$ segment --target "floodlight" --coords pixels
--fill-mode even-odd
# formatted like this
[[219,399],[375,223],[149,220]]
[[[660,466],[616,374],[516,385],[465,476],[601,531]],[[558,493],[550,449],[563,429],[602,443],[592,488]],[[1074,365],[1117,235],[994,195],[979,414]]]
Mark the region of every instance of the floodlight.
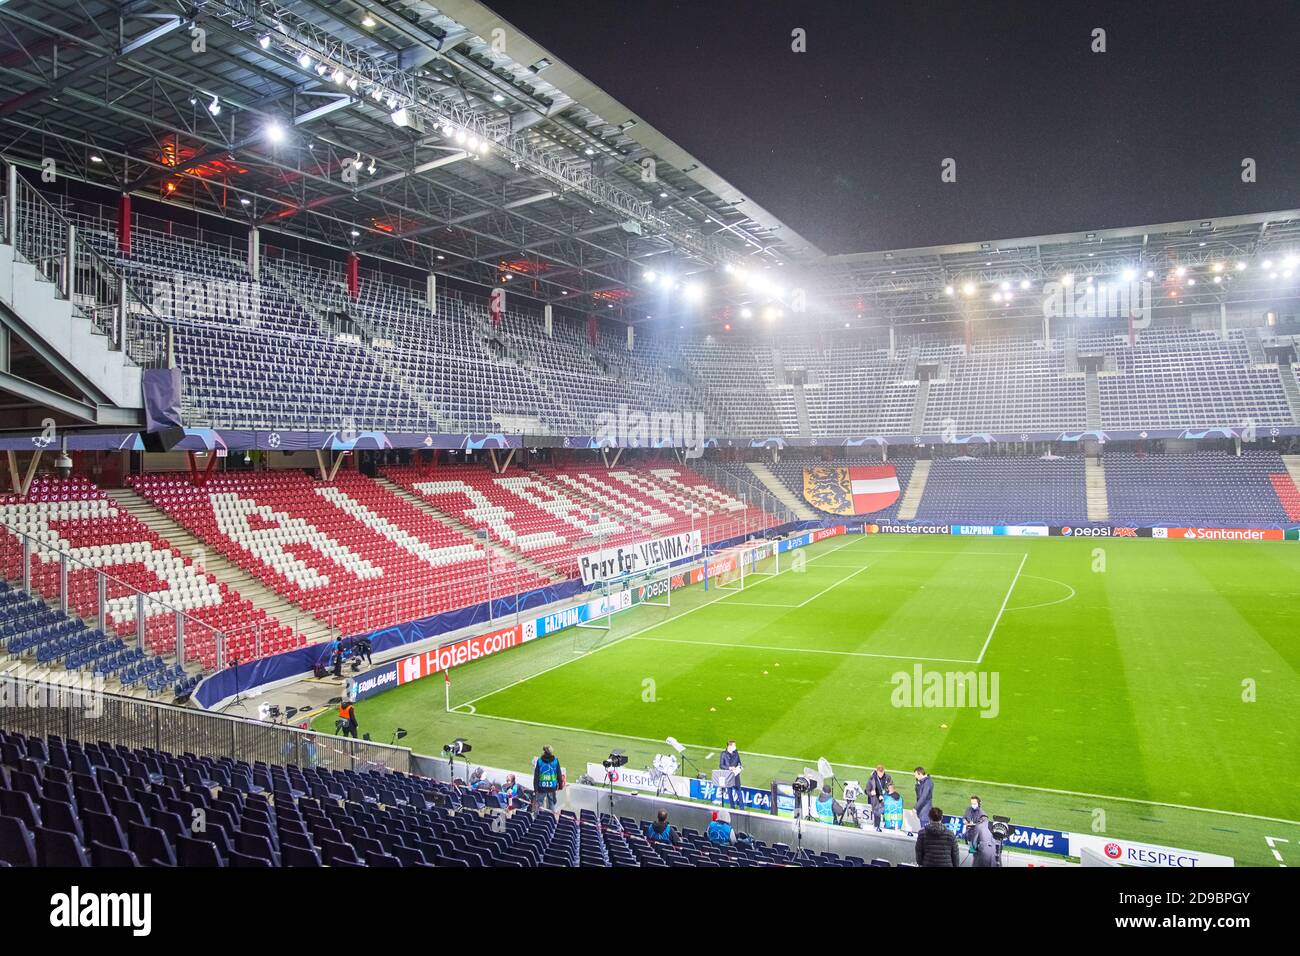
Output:
[[267,138],[271,143],[279,143],[283,141],[285,137],[285,131],[283,126],[277,121],[272,121],[267,126],[265,130]]
[[1136,271],[1130,267],[1123,270],[1122,277],[1127,282],[1133,281],[1136,277]]
[[1074,281],[1074,277],[1072,273],[1067,273],[1062,276],[1060,281],[1063,286],[1069,287],[1073,285]]
[[214,117],[220,114],[221,108],[218,97],[215,94],[207,108],[208,112]]
[[271,43],[271,38],[269,34],[264,34],[258,39],[259,46],[264,50],[268,50]]
[[298,64],[304,69],[310,68],[311,64],[311,58],[306,52],[300,54],[297,60]]

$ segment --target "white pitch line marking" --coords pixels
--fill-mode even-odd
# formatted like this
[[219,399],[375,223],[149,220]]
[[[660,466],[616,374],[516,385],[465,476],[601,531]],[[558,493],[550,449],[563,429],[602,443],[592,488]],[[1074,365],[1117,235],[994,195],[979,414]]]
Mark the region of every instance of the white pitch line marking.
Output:
[[981,663],[998,625],[1028,557],[1028,552],[1024,552],[1022,556],[1020,563],[987,636],[986,640],[975,663]]
[[781,652],[821,654],[829,655],[900,660],[970,664],[979,663],[972,660],[922,657],[907,655],[898,655],[810,648],[803,648],[703,641],[663,638],[648,637],[637,639],[655,642],[701,646],[746,649]]

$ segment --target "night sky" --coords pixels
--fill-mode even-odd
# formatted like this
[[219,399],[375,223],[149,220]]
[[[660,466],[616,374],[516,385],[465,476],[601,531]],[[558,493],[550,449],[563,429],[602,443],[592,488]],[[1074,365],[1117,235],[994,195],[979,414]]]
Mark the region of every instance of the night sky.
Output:
[[[486,0],[486,4],[607,91],[829,254],[890,249],[1290,209],[1300,203],[1300,2],[966,2],[829,0],[695,0],[673,3],[632,0]],[[1258,162],[1258,182],[1241,183],[1243,156]],[[791,53],[791,30],[806,29],[808,53]],[[940,163],[955,158],[957,183],[940,182]],[[1091,52],[1093,28],[1105,28],[1107,53]]]

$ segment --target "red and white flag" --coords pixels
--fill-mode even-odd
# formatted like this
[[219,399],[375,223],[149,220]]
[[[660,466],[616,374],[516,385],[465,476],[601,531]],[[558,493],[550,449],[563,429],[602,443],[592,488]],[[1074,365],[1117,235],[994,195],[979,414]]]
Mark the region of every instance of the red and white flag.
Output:
[[894,465],[886,464],[881,466],[853,467],[848,468],[855,514],[870,514],[887,508],[899,498],[900,488]]

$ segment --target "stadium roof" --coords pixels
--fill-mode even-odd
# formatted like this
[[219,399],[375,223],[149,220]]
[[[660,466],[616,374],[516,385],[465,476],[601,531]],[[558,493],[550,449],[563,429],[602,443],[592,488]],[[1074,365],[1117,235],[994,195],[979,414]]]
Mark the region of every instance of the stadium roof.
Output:
[[[857,311],[877,323],[1029,316],[1039,308],[1030,296],[993,297],[1003,283],[1038,283],[1069,274],[1102,278],[1132,269],[1164,278],[1163,268],[1208,269],[1217,258],[1254,264],[1271,250],[1292,256],[1300,245],[1300,211],[828,257],[686,151],[476,0],[448,0],[436,7],[421,0],[89,0],[73,7],[53,0],[0,3],[0,23],[12,42],[0,58],[0,120],[6,157],[34,168],[52,159],[60,176],[149,197],[292,237],[384,258],[485,285],[502,283],[545,301],[631,323],[698,311],[724,320],[742,306],[781,301],[802,289],[811,312],[839,320]],[[1161,287],[1162,295],[1183,304],[1232,296],[1269,304],[1294,287],[1253,269],[1212,282]],[[694,276],[708,291],[696,305],[679,294]],[[677,281],[677,295],[644,281],[648,270]],[[723,266],[762,280],[754,288],[735,284]]]
[[647,263],[663,263],[682,275],[731,262],[780,262],[819,255],[816,249],[673,142],[475,0],[450,0],[437,6],[417,0],[199,0],[91,0],[77,5],[31,0],[0,5],[0,22],[12,43],[0,60],[0,116],[7,158],[35,167],[52,158],[61,176],[153,198],[342,249],[350,249],[485,284],[497,284],[506,273],[525,280],[538,298],[620,318]]

